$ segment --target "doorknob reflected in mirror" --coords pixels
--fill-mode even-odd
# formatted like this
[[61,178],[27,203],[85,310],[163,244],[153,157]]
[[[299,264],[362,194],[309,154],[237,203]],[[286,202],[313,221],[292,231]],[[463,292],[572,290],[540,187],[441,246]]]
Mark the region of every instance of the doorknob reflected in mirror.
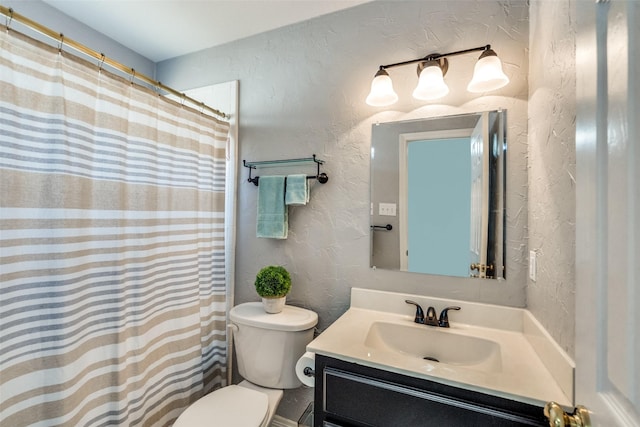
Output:
[[547,403],[544,408],[544,414],[549,420],[549,427],[562,427],[566,426],[575,427],[591,427],[591,423],[588,409],[583,406],[579,405],[575,408],[573,414],[566,414],[560,405],[553,401]]

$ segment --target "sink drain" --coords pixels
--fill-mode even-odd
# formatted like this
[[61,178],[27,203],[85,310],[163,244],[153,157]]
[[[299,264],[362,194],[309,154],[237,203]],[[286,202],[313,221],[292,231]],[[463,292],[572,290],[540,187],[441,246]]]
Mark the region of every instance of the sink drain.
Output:
[[428,361],[438,362],[439,364],[439,360],[433,357],[427,356],[423,357],[424,360],[430,360]]

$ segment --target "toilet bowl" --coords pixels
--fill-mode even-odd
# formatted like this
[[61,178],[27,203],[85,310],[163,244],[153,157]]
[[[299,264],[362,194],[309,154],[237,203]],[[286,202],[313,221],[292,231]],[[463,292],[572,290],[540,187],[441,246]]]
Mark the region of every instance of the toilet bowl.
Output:
[[239,384],[227,386],[206,395],[189,406],[176,420],[173,427],[266,427],[270,424],[285,389],[299,387],[301,383],[295,372],[295,364],[304,353],[307,345],[313,338],[313,329],[317,323],[317,314],[313,311],[286,305],[281,313],[269,314],[264,311],[261,303],[245,303],[232,308],[229,314],[239,372],[245,380]]

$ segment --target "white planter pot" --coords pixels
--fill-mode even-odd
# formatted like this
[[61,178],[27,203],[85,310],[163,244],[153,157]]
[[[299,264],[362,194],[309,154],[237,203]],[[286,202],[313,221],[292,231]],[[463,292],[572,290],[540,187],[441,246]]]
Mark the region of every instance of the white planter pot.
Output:
[[286,296],[282,297],[262,298],[263,307],[266,312],[272,314],[280,313],[283,309],[286,301]]

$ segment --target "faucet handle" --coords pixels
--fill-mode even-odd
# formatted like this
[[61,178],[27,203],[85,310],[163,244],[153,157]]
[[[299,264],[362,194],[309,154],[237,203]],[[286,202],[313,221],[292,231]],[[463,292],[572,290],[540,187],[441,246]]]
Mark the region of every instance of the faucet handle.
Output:
[[450,327],[448,317],[448,311],[451,310],[459,310],[462,308],[458,306],[451,306],[443,309],[440,314],[438,323],[440,327],[444,327],[446,328]]
[[413,301],[409,300],[404,301],[408,304],[412,304],[416,306],[416,311],[414,321],[416,323],[423,324],[425,323],[425,319],[424,312],[421,306],[417,303]]

